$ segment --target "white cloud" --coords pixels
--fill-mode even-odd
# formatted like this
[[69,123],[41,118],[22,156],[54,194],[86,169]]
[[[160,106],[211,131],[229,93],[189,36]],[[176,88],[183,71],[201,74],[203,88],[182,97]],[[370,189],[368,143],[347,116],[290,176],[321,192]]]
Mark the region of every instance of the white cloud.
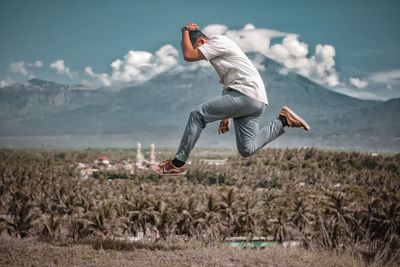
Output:
[[399,86],[400,84],[400,69],[396,69],[394,70],[382,72],[379,72],[371,75],[370,78],[372,81],[385,84],[388,88],[392,88],[394,86]]
[[99,85],[107,87],[114,86],[118,87],[129,84],[141,84],[151,79],[157,75],[167,71],[173,70],[179,67],[178,60],[178,50],[168,43],[162,47],[157,51],[154,54],[146,51],[135,51],[131,50],[121,59],[117,59],[110,64],[112,69],[111,74],[103,73],[94,73],[91,67],[85,67],[85,73],[93,78],[94,85]]
[[[316,76],[316,81],[320,80],[324,83],[330,86],[336,86],[340,84],[338,75],[335,68],[335,59],[334,61],[335,53],[335,48],[331,45],[325,45],[317,44],[316,49],[315,56],[311,57],[309,61],[313,62],[315,57],[315,65],[312,64],[314,68],[311,72],[311,78]],[[315,70],[315,75],[312,72]]]
[[200,30],[206,35],[211,38],[212,37],[224,34],[228,29],[229,28],[225,25],[219,24],[212,24],[208,25],[203,29]]
[[108,74],[103,73],[99,74],[95,74],[92,69],[91,67],[85,67],[85,73],[91,77],[94,78],[94,83],[85,81],[84,84],[86,86],[90,87],[101,86],[110,87],[111,85],[111,81],[109,78]]
[[40,68],[44,66],[43,65],[42,61],[38,60],[33,63],[35,67],[36,67]]
[[356,88],[361,89],[365,88],[368,84],[368,82],[366,81],[364,81],[358,78],[354,78],[352,77],[349,79],[351,84],[356,87]]
[[9,65],[8,71],[12,72],[10,73],[18,74],[24,76],[28,76],[29,78],[33,78],[34,76],[34,72],[33,74],[32,68],[41,68],[43,65],[43,63],[39,60],[36,61],[31,63],[31,62],[20,61],[16,62],[11,62]]
[[27,76],[30,78],[34,77],[34,72],[33,74],[32,68],[40,68],[44,65],[43,64],[40,60],[33,62],[17,61],[19,62],[11,62],[9,65],[8,71],[12,72],[10,73],[18,74],[23,76]]
[[212,37],[223,34],[227,36],[237,43],[241,49],[245,52],[258,52],[266,55],[270,45],[271,38],[284,37],[290,34],[274,30],[262,28],[257,28],[252,24],[247,24],[240,30],[229,30],[226,25],[218,24],[212,24],[207,26],[202,30],[207,36]]
[[11,85],[15,83],[15,81],[9,78],[5,78],[7,79],[0,81],[0,88],[5,87]]
[[60,59],[59,59],[54,62],[50,64],[50,68],[55,69],[58,74],[65,75],[69,77],[71,79],[75,79],[73,78],[77,77],[77,73],[70,70],[70,68],[65,66],[64,60]]
[[30,72],[28,70],[26,64],[26,62],[22,61],[18,61],[20,62],[11,62],[9,65],[9,71],[16,74],[20,74],[24,76],[28,76]]
[[312,57],[307,57],[308,53],[309,53],[307,44],[299,41],[297,35],[289,35],[283,39],[282,43],[273,45],[266,53],[269,57],[284,65],[285,68],[292,70],[319,83],[333,87],[340,85],[339,76],[335,68],[335,48],[330,45],[324,45],[318,44],[315,49],[315,53]]
[[39,68],[43,67],[43,65],[42,61],[38,60],[34,62],[29,63],[31,62],[25,62],[25,65],[28,67],[35,67]]

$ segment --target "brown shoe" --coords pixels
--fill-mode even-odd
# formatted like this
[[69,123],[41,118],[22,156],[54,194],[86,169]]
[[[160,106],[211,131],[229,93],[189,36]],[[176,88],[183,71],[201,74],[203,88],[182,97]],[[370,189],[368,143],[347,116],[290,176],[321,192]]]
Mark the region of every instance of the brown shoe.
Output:
[[156,173],[163,176],[169,176],[184,175],[188,172],[187,171],[185,167],[176,167],[173,165],[171,160],[166,160],[161,162],[157,165],[152,166],[151,169]]
[[289,127],[302,128],[306,130],[306,131],[310,130],[310,127],[304,119],[303,119],[291,110],[289,107],[285,106],[281,109],[281,110],[279,114],[280,115],[285,117],[287,121]]

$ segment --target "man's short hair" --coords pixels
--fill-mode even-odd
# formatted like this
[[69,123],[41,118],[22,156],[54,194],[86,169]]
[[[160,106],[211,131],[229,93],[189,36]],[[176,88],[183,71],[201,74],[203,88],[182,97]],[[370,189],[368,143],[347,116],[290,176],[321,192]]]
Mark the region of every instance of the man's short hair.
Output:
[[198,39],[198,38],[202,38],[209,39],[202,31],[198,30],[193,30],[195,31],[189,31],[189,34],[190,40],[193,46],[195,44]]

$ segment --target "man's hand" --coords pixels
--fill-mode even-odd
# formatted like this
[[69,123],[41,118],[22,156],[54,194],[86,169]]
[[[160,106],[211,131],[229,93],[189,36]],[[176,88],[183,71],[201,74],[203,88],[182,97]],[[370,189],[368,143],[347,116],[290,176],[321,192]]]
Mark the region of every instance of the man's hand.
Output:
[[198,25],[194,23],[190,23],[186,25],[186,27],[189,31],[193,31],[198,29]]
[[230,118],[226,118],[224,119],[223,119],[220,123],[218,131],[219,134],[223,134],[229,131],[229,129],[231,124],[231,120]]

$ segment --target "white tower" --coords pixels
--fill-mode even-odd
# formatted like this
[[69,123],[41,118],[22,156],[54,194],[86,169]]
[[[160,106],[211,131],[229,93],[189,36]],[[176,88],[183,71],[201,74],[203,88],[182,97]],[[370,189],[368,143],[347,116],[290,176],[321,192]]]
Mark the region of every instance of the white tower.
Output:
[[136,150],[136,165],[139,166],[139,165],[141,166],[143,162],[143,156],[141,150],[141,146],[140,142],[138,142]]
[[154,143],[152,143],[150,149],[150,164],[152,165],[156,164],[155,157],[155,147]]

